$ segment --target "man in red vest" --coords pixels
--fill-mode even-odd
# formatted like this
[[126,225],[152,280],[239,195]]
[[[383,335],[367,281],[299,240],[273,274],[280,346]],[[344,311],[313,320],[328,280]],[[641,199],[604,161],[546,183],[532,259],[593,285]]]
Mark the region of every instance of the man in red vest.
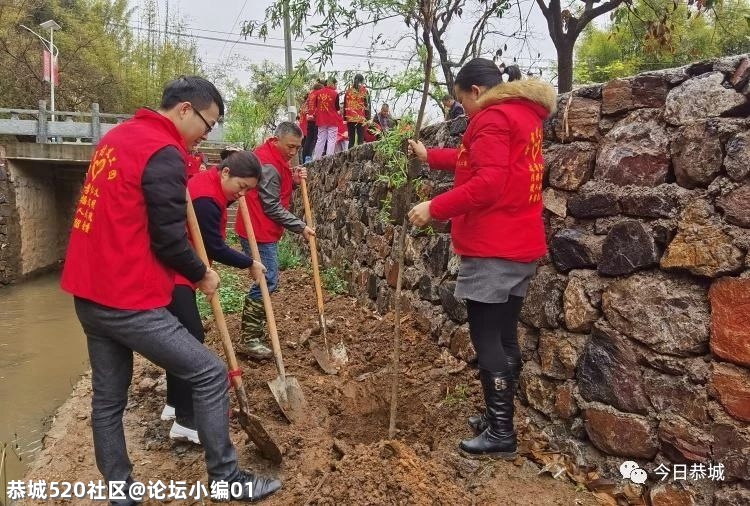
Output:
[[[297,124],[286,121],[279,124],[273,137],[254,150],[262,165],[261,177],[257,187],[247,192],[245,196],[258,246],[261,262],[266,268],[266,278],[269,291],[274,292],[278,286],[279,275],[278,256],[278,243],[286,229],[296,233],[301,233],[307,239],[316,233],[305,222],[289,211],[294,187],[308,174],[303,166],[293,172],[288,162],[296,156],[302,142],[302,132]],[[271,357],[272,351],[268,346],[265,325],[265,313],[259,286],[255,284],[251,288],[245,301],[241,321],[241,341],[236,350],[254,360],[263,360]],[[235,228],[245,253],[250,257],[250,250],[244,223],[240,218],[235,221]]]
[[192,336],[166,308],[171,299],[176,272],[196,284],[208,297],[216,293],[220,277],[200,261],[188,242],[186,223],[186,160],[189,152],[205,139],[224,111],[223,98],[211,83],[197,76],[182,77],[166,85],[159,110],[139,109],[134,118],[112,129],[101,139],[91,161],[74,218],[61,284],[64,290],[74,295],[75,310],[87,337],[93,392],[91,421],[97,466],[117,496],[110,498],[113,505],[129,505],[139,502],[130,488],[133,467],[127,453],[122,420],[132,376],[134,350],[192,386],[196,428],[204,447],[207,472],[212,483],[239,483],[243,492],[236,500],[260,499],[280,489],[281,482],[253,475],[239,468],[236,453],[229,436],[227,368],[221,359]]

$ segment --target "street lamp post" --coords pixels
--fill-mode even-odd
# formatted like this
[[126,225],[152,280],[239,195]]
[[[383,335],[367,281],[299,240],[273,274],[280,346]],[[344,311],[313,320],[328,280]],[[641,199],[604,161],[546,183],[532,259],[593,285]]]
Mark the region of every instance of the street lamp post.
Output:
[[40,39],[44,46],[48,50],[50,57],[49,76],[45,75],[45,78],[49,77],[50,83],[50,97],[51,121],[55,122],[55,74],[55,62],[59,53],[58,49],[54,44],[54,30],[61,30],[61,26],[53,20],[49,20],[40,24],[39,26],[44,29],[49,30],[49,39],[46,39],[31,29],[24,25],[18,25],[28,31]]

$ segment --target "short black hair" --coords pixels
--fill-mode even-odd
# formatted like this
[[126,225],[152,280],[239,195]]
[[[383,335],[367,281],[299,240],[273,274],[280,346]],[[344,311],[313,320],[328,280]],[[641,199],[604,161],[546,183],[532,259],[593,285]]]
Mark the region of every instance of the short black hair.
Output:
[[198,76],[183,76],[169,82],[165,87],[163,93],[160,108],[164,110],[168,110],[183,102],[190,102],[195,107],[200,110],[204,110],[210,107],[212,103],[217,105],[220,117],[224,115],[224,102],[222,97],[218,90],[210,81]]
[[445,103],[451,100],[454,100],[454,98],[452,95],[448,94],[446,94],[441,99],[443,103]]
[[224,159],[220,163],[216,169],[220,171],[225,167],[229,169],[229,173],[231,177],[252,178],[260,179],[261,173],[261,163],[257,156],[250,151],[236,151],[232,152]]

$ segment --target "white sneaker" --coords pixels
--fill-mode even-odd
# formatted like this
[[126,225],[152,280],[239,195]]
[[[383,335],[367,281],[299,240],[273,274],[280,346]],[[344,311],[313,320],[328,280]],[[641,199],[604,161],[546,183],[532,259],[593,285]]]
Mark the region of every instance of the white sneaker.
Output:
[[161,420],[167,421],[176,419],[175,418],[175,408],[166,404],[165,405],[160,416]]
[[170,439],[181,441],[189,441],[200,445],[201,443],[197,431],[181,425],[174,421],[169,434]]

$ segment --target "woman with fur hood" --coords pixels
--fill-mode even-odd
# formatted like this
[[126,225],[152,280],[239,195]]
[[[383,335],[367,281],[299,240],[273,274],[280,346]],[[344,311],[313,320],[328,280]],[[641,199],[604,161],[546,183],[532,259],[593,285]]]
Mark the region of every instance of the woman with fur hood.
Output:
[[[410,209],[409,218],[414,225],[424,226],[431,220],[452,220],[451,234],[454,251],[462,258],[454,296],[466,300],[471,340],[477,353],[485,404],[485,413],[469,417],[469,424],[478,436],[460,442],[459,448],[469,456],[488,455],[497,458],[512,459],[516,456],[517,444],[513,421],[515,392],[521,368],[521,359],[516,330],[523,301],[529,282],[536,270],[536,263],[547,251],[542,212],[542,184],[544,168],[542,156],[543,121],[555,110],[556,94],[551,85],[535,80],[522,80],[517,66],[501,70],[490,60],[478,58],[466,64],[456,76],[454,91],[470,120],[459,149],[428,149],[420,142],[410,141],[410,150],[433,169],[455,171],[454,189]],[[503,82],[503,74],[509,74],[508,82]]]

